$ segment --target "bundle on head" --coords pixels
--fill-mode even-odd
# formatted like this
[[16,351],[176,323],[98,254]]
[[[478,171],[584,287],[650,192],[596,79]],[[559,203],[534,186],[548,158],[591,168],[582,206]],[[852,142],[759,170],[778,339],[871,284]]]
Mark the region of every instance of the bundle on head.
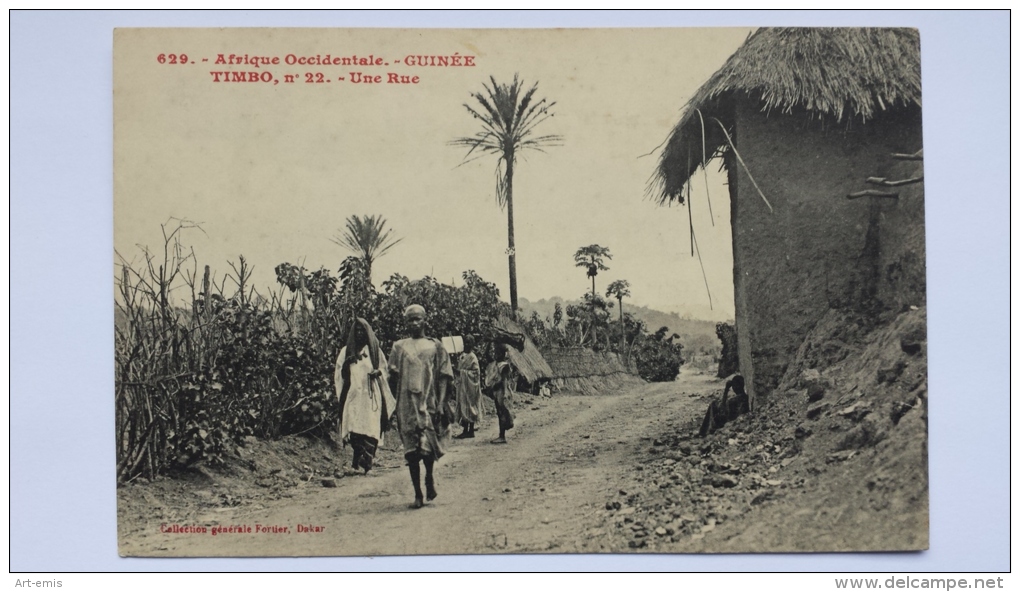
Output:
[[487,341],[494,343],[500,343],[511,346],[518,350],[519,352],[523,352],[525,348],[525,336],[520,333],[511,332],[491,325],[483,327],[482,332],[481,339]]

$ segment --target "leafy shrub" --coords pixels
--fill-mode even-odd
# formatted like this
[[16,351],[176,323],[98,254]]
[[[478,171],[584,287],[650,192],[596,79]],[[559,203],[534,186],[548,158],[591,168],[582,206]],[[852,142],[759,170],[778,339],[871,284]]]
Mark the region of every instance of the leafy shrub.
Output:
[[681,354],[683,346],[674,340],[679,336],[675,333],[667,337],[668,328],[662,327],[654,334],[643,338],[640,342],[636,355],[636,363],[639,375],[646,380],[654,382],[662,382],[675,380],[684,361]]

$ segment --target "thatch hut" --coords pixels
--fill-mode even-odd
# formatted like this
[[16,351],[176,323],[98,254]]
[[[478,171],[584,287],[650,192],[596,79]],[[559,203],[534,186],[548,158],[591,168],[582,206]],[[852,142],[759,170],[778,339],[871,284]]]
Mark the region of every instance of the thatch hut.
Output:
[[525,345],[523,353],[512,347],[507,348],[509,362],[517,371],[520,376],[530,385],[536,384],[543,380],[550,380],[554,373],[533,341],[528,337],[522,327],[513,321],[505,317],[500,317],[494,321],[493,325],[507,332],[525,335]]
[[692,177],[713,158],[721,158],[727,172],[732,231],[739,366],[754,396],[772,390],[809,330],[829,308],[845,308],[876,316],[905,305],[924,305],[923,190],[921,186],[921,103],[919,34],[911,29],[766,28],[756,31],[692,97],[668,139],[660,160],[652,189],[662,205],[689,200]]

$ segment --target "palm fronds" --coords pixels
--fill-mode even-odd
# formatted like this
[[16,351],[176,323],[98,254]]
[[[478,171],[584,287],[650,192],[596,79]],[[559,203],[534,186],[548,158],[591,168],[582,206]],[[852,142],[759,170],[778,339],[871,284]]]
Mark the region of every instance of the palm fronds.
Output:
[[516,74],[510,84],[500,84],[491,76],[489,84],[483,83],[484,92],[475,92],[470,95],[479,105],[464,104],[465,109],[481,124],[481,130],[472,135],[453,139],[449,145],[465,147],[467,151],[461,165],[493,153],[498,157],[496,170],[497,178],[496,193],[497,201],[502,208],[506,205],[506,165],[514,166],[518,152],[529,149],[543,151],[546,147],[560,145],[563,137],[555,134],[537,136],[533,135],[535,128],[553,115],[552,109],[557,103],[543,98],[535,100],[537,81],[526,90]]
[[613,259],[608,247],[604,247],[594,244],[579,249],[574,253],[575,266],[588,269],[587,276],[593,278],[598,275],[598,271],[606,271],[609,269],[605,264],[605,259]]
[[624,298],[631,296],[629,281],[621,279],[620,280],[616,280],[609,284],[606,294],[607,297],[615,298],[621,301]]
[[391,238],[393,231],[385,228],[386,220],[381,216],[367,215],[363,217],[356,215],[352,215],[346,221],[345,229],[333,237],[331,241],[357,254],[364,262],[369,281],[371,281],[371,271],[373,262],[385,254],[394,246],[401,242],[403,238]]

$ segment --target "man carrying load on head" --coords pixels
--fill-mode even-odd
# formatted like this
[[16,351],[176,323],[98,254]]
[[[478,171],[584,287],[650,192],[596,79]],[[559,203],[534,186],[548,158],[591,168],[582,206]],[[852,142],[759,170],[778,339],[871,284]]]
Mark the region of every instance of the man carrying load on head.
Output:
[[507,444],[506,431],[514,427],[514,418],[509,406],[513,394],[512,369],[508,357],[505,343],[495,343],[495,360],[488,365],[485,375],[485,393],[494,401],[499,427],[499,436],[490,442],[494,444]]

